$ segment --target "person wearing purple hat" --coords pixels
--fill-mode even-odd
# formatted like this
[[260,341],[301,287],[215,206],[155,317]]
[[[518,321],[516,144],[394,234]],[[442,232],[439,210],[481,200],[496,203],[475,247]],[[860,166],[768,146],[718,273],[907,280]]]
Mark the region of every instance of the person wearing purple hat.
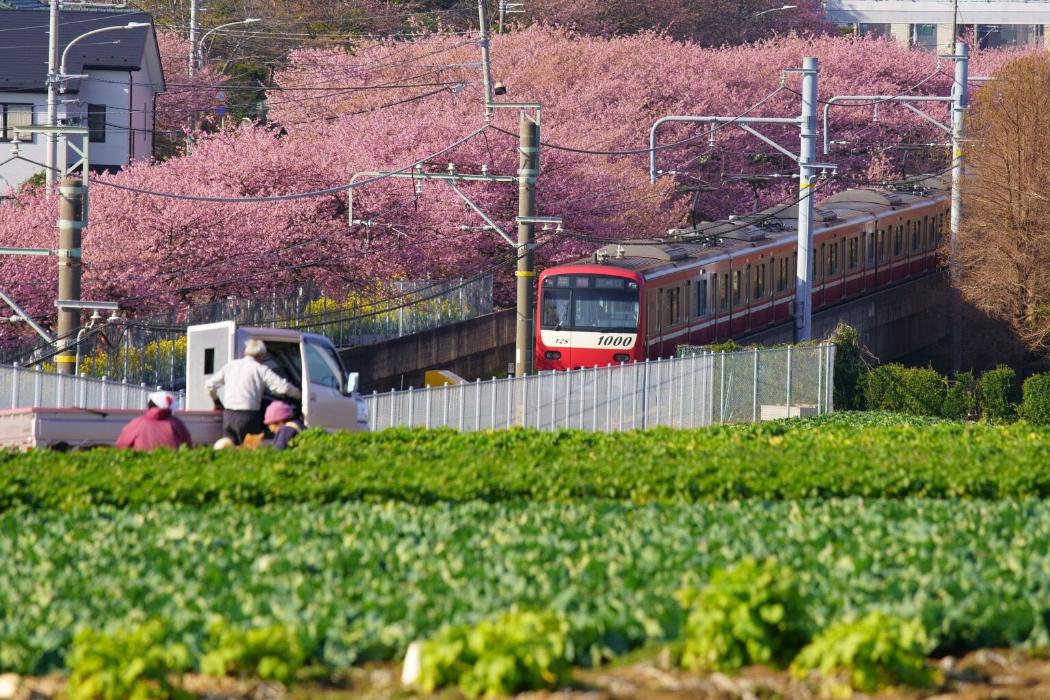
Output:
[[267,407],[264,417],[264,422],[274,435],[273,448],[281,450],[287,448],[291,439],[305,428],[295,416],[294,410],[289,404],[279,401],[273,401]]

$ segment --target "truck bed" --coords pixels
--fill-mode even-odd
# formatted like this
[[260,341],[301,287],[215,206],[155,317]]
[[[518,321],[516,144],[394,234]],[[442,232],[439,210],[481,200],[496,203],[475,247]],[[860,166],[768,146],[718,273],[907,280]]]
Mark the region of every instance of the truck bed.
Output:
[[[142,410],[103,410],[72,408],[35,408],[0,409],[0,449],[9,448],[24,450],[35,448],[67,449],[114,445],[121,430],[130,420],[143,414]],[[194,445],[211,445],[222,436],[222,413],[209,411],[176,412],[177,417],[185,423],[190,432]]]

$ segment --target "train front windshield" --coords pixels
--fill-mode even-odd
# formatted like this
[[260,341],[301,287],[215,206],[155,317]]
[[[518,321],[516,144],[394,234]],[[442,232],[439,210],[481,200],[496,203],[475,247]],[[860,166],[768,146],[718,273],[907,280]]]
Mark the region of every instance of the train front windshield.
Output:
[[639,291],[637,282],[623,278],[594,275],[553,275],[543,280],[541,328],[547,330],[570,331],[636,333],[638,329],[639,315]]

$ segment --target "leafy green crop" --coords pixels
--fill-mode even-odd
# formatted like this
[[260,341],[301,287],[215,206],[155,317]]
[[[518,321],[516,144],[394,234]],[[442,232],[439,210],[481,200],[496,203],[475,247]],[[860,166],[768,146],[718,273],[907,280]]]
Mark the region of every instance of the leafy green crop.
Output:
[[444,628],[421,646],[419,687],[428,693],[445,686],[458,685],[469,698],[503,696],[520,691],[555,687],[566,682],[570,675],[568,624],[555,614],[526,611],[513,611],[495,618],[484,620],[473,626],[465,625]]
[[397,659],[412,640],[430,638],[446,625],[469,625],[514,608],[552,611],[566,621],[574,662],[588,664],[648,644],[679,639],[686,617],[673,595],[690,579],[704,583],[717,571],[749,557],[774,558],[793,573],[810,600],[809,614],[816,628],[875,609],[904,618],[921,620],[936,651],[954,654],[982,646],[1050,645],[1045,614],[1050,591],[1050,501],[1023,501],[846,499],[787,502],[747,501],[691,504],[480,502],[423,506],[400,503],[279,504],[255,508],[224,504],[197,509],[165,505],[135,509],[100,508],[63,512],[20,509],[0,512],[0,555],[5,575],[0,591],[0,671],[43,673],[65,667],[76,628],[110,629],[129,620],[160,618],[170,621],[167,642],[187,645],[195,662],[210,649],[209,624],[218,616],[242,631],[276,625],[304,632],[306,664],[342,670],[366,659]]
[[688,614],[685,624],[681,662],[684,667],[709,670],[734,671],[751,664],[764,664],[785,667],[809,640],[812,631],[806,601],[792,572],[770,560],[758,565],[753,559],[747,558],[729,569],[716,571],[707,585],[700,590],[689,588],[679,591],[679,598]]
[[905,620],[874,611],[857,621],[840,623],[823,631],[799,654],[792,664],[792,672],[803,678],[814,670],[831,681],[839,673],[847,675],[851,687],[864,692],[873,693],[895,685],[926,687],[932,683],[933,675],[926,665],[927,636],[920,622]]
[[681,503],[748,498],[783,500],[818,497],[892,497],[975,498],[1050,497],[1050,428],[1026,425],[990,426],[875,414],[834,414],[824,419],[692,430],[657,430],[616,434],[522,430],[461,434],[448,430],[393,430],[375,434],[303,434],[301,445],[290,451],[194,451],[156,454],[101,450],[78,454],[35,452],[23,454],[0,453],[0,510],[18,507],[69,509],[103,504],[124,507],[170,502],[188,505],[402,501],[416,503],[606,498],[637,502]]
[[245,629],[233,626],[221,619],[212,623],[208,631],[209,638],[207,650],[200,663],[201,672],[215,676],[236,675],[290,683],[299,669],[303,666],[312,649],[294,629],[280,624],[274,624],[263,627]]
[[68,661],[70,671],[69,692],[70,700],[148,700],[189,699],[192,695],[173,684],[169,677],[188,668],[190,661],[189,651],[184,644],[170,642],[168,625],[158,619],[134,627],[118,629],[109,633],[83,628],[75,636]]

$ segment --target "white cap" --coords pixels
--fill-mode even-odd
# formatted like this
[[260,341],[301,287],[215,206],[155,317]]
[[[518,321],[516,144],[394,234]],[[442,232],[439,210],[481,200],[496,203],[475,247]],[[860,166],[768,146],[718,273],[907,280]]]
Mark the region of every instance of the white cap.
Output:
[[165,391],[160,390],[149,393],[147,397],[149,401],[159,408],[174,411],[176,399],[172,393]]
[[267,351],[265,344],[262,340],[253,338],[246,341],[244,347],[244,354],[248,356],[256,357],[256,358],[264,356]]

